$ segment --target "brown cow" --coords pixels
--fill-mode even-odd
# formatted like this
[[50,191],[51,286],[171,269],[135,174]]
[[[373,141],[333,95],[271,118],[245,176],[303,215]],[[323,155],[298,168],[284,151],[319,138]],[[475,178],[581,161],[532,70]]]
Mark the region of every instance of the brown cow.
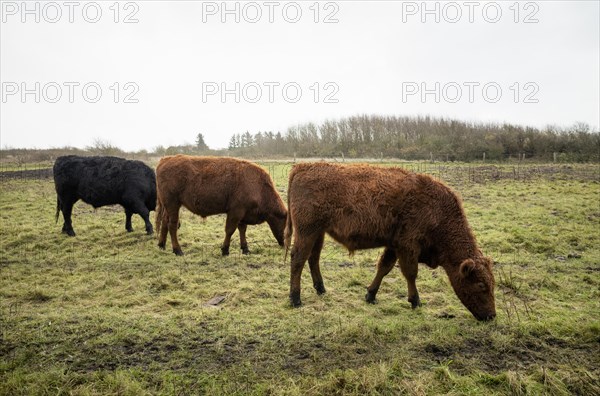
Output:
[[267,222],[273,234],[282,247],[284,241],[283,236],[287,212],[282,200],[276,192],[271,178],[262,168],[250,162],[232,158],[200,157],[178,155],[163,157],[160,161],[156,170],[157,182],[156,230],[160,230],[158,246],[164,250],[168,231],[171,236],[173,251],[176,255],[183,255],[177,236],[179,221],[179,210],[182,205],[192,212],[203,217],[217,214],[226,213],[225,238],[221,249],[223,255],[229,255],[230,238],[237,228],[240,234],[240,244],[244,255],[249,253],[245,234],[247,226]]
[[398,262],[408,284],[408,300],[414,308],[421,305],[415,282],[420,261],[433,268],[440,266],[444,268],[458,297],[478,320],[487,320],[495,317],[494,282],[491,260],[483,255],[467,222],[460,199],[450,188],[427,175],[417,174],[398,168],[385,168],[366,165],[340,165],[325,163],[305,163],[294,166],[289,176],[288,197],[288,219],[285,232],[286,248],[290,246],[291,234],[295,233],[291,256],[291,280],[290,299],[293,306],[300,306],[300,281],[304,263],[308,259],[314,287],[319,295],[325,292],[319,265],[319,259],[325,232],[351,251],[380,247],[386,247],[377,265],[377,273],[366,294],[366,301],[373,304],[382,279]]

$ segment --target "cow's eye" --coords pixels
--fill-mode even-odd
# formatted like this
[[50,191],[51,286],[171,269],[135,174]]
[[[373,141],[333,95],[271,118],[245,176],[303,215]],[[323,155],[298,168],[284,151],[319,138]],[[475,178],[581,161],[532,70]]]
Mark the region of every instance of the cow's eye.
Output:
[[477,287],[478,287],[480,291],[486,291],[487,288],[485,284],[486,283],[480,282],[478,284],[477,282]]

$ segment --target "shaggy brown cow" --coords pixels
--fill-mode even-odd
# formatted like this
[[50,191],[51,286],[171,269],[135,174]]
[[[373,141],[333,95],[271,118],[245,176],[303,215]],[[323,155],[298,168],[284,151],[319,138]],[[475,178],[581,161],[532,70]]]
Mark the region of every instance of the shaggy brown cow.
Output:
[[162,157],[156,170],[157,185],[156,229],[160,230],[158,246],[164,250],[168,231],[171,236],[173,252],[177,255],[183,255],[177,236],[179,220],[179,210],[182,205],[192,212],[203,217],[217,214],[226,213],[225,238],[221,249],[223,255],[229,255],[230,238],[237,228],[240,234],[240,244],[244,255],[249,253],[245,234],[247,226],[267,222],[279,244],[283,246],[283,235],[287,213],[285,206],[276,191],[269,175],[257,165],[250,162],[232,158],[198,157],[182,155]]
[[414,308],[421,304],[415,282],[420,261],[433,268],[440,266],[444,268],[458,297],[478,320],[487,320],[495,317],[494,280],[491,261],[479,250],[464,213],[461,202],[449,187],[427,175],[417,174],[398,168],[386,168],[363,165],[340,165],[324,163],[307,163],[294,166],[289,176],[288,197],[288,219],[285,232],[286,250],[290,245],[291,234],[295,233],[291,256],[291,281],[290,298],[293,306],[300,306],[300,281],[304,263],[308,259],[314,287],[319,295],[325,292],[319,265],[319,259],[325,232],[351,251],[380,247],[386,247],[378,263],[376,276],[367,290],[366,301],[374,304],[382,279],[398,262],[408,284],[408,300]]

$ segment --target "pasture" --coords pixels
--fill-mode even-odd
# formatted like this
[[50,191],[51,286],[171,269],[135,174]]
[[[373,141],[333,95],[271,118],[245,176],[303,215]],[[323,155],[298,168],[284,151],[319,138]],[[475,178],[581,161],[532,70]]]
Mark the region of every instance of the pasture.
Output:
[[[477,322],[456,297],[442,268],[432,270],[422,264],[417,282],[423,306],[413,311],[406,299],[406,281],[396,268],[383,281],[376,306],[364,302],[365,289],[375,275],[375,264],[382,249],[361,251],[351,256],[327,236],[320,262],[327,293],[319,297],[314,291],[307,266],[302,274],[303,306],[296,310],[289,305],[289,264],[266,224],[247,227],[250,256],[241,255],[237,231],[232,239],[230,257],[221,257],[225,215],[202,219],[182,209],[179,237],[186,256],[180,257],[158,249],[156,236],[145,236],[143,220],[134,215],[132,233],[125,233],[122,207],[94,208],[78,201],[72,218],[78,236],[71,239],[61,233],[62,219],[55,225],[56,196],[51,178],[0,178],[0,395],[72,394],[76,395],[201,394],[273,394],[277,395],[392,394],[428,395],[439,394],[600,394],[600,170],[598,165],[444,165],[400,163],[412,170],[429,172],[446,181],[463,197],[466,214],[483,252],[495,260],[497,319],[489,323]],[[285,202],[289,164],[268,162],[261,164],[268,170]],[[225,297],[216,305],[207,304],[213,297]]]

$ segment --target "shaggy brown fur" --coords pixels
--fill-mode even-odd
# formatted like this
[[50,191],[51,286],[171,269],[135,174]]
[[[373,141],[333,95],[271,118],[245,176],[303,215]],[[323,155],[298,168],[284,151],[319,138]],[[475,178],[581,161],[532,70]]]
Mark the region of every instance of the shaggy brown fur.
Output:
[[171,236],[173,252],[178,255],[183,255],[177,236],[179,220],[179,210],[182,205],[192,212],[203,217],[223,213],[227,214],[225,229],[226,235],[221,249],[223,255],[229,255],[230,238],[237,228],[240,233],[240,244],[244,255],[249,253],[245,234],[247,226],[267,222],[279,244],[283,246],[283,235],[287,212],[282,200],[276,192],[271,178],[262,168],[250,162],[232,158],[198,157],[182,155],[162,157],[156,170],[157,178],[157,193],[156,228],[159,232],[159,247],[164,249],[168,231]]
[[292,305],[300,306],[300,283],[302,268],[308,259],[314,286],[319,294],[326,292],[318,264],[325,232],[351,251],[379,247],[386,247],[378,263],[376,276],[367,290],[366,301],[373,303],[382,280],[398,260],[408,284],[408,299],[414,308],[421,304],[415,282],[420,261],[433,268],[440,266],[444,268],[458,297],[478,320],[490,319],[495,316],[494,279],[491,260],[481,253],[465,216],[460,199],[450,188],[426,175],[412,173],[399,168],[387,168],[364,165],[340,165],[324,163],[296,164],[289,175],[288,198],[288,216],[285,236],[287,249],[293,232],[294,240],[291,256],[291,282],[290,297]]

